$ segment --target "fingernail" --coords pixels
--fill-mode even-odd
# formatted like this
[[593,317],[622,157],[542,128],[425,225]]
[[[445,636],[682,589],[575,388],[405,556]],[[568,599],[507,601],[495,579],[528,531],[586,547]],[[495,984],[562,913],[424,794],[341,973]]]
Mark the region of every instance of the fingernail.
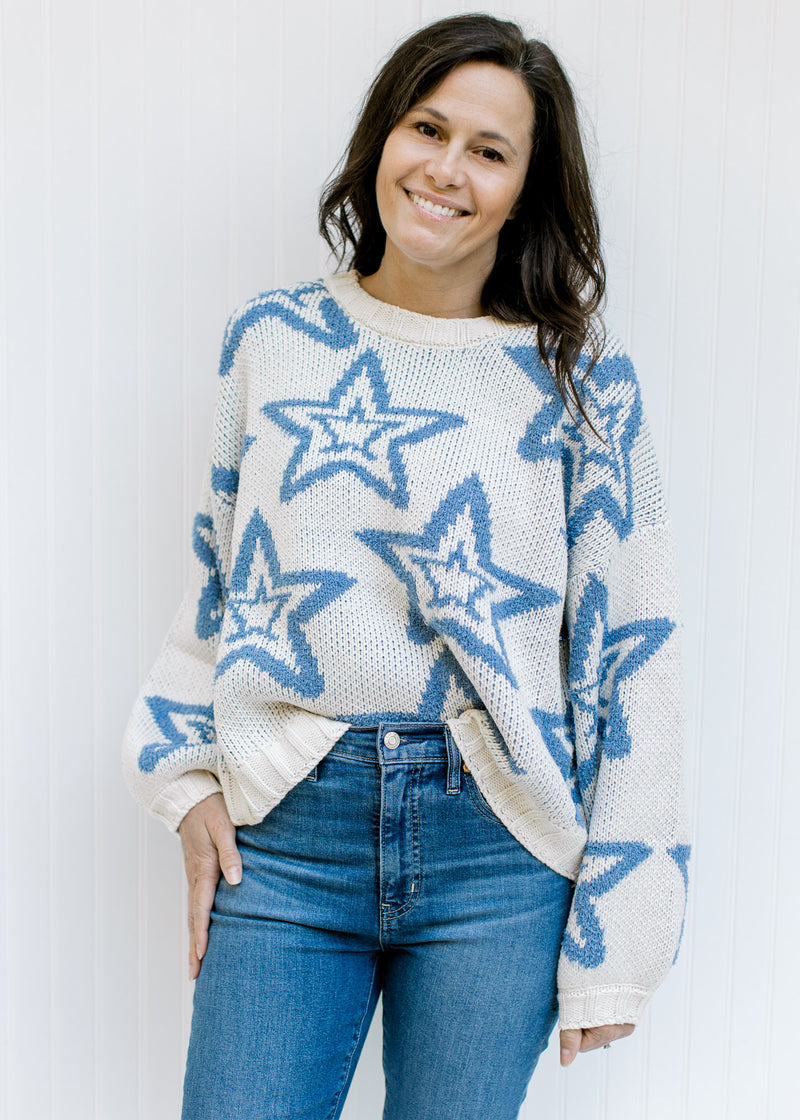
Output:
[[228,873],[227,878],[230,885],[237,885],[241,882],[242,874],[240,868],[235,868]]
[[570,1051],[566,1049],[561,1049],[561,1063],[563,1067],[569,1065],[570,1059]]
[[200,947],[199,944],[196,944],[196,954],[198,958],[198,960],[202,960],[203,956],[203,952]]

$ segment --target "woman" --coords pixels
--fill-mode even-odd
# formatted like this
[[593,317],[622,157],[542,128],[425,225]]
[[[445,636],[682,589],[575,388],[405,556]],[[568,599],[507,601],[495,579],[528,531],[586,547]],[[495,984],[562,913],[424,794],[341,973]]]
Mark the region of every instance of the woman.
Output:
[[617,342],[603,339],[595,317],[605,287],[597,223],[569,82],[551,51],[512,24],[481,15],[441,20],[401,43],[370,89],[343,167],[321,200],[321,232],[353,266],[347,273],[256,297],[231,317],[224,342],[210,465],[194,532],[194,579],[132,715],[126,738],[126,772],[135,795],[182,836],[190,892],[190,975],[197,980],[183,1117],[338,1117],[380,992],[383,996],[387,1119],[515,1117],[560,1008],[562,1063],[632,1032],[647,1000],[675,957],[682,927],[688,855],[681,797],[681,713],[675,570],[670,533],[634,371]]

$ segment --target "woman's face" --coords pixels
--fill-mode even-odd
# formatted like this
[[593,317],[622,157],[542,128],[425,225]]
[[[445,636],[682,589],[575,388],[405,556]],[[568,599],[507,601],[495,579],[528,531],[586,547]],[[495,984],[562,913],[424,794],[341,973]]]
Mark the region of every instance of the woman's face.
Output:
[[435,89],[407,113],[387,136],[377,174],[376,191],[380,218],[387,235],[386,252],[436,270],[449,270],[460,283],[473,276],[482,283],[494,265],[499,231],[512,214],[524,185],[531,149],[534,107],[523,81],[513,72],[489,62],[468,62],[451,71]]

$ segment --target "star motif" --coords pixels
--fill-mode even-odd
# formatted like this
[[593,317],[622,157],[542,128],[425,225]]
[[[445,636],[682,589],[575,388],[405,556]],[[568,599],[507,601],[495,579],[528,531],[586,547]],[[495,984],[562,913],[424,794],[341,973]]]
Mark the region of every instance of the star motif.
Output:
[[391,407],[383,370],[375,353],[368,349],[352,363],[332,390],[327,401],[286,400],[263,405],[263,412],[277,425],[297,438],[298,442],[285,471],[280,492],[281,500],[285,502],[312,485],[341,471],[351,472],[398,508],[407,509],[409,499],[406,473],[400,448],[462,424],[465,420],[456,414],[424,409]]
[[216,677],[240,660],[248,660],[283,684],[304,696],[318,696],[324,690],[324,680],[303,630],[304,624],[356,582],[343,573],[321,569],[286,572],[281,571],[271,531],[259,512],[255,510],[244,533],[232,575],[226,618],[229,624],[223,638],[224,654],[217,663]]
[[576,771],[573,722],[570,713],[549,712],[543,709],[533,708],[529,710],[542,736],[544,743],[562,775],[569,789],[575,807],[576,821],[585,825],[585,816],[576,779]]
[[672,847],[667,849],[667,853],[677,865],[683,879],[685,891],[684,913],[682,921],[678,944],[673,962],[677,959],[678,953],[683,936],[685,925],[685,915],[686,900],[688,897],[689,877],[688,872],[688,862],[691,852],[691,846],[686,844],[677,844]]
[[557,591],[498,567],[491,559],[491,521],[488,500],[477,475],[472,475],[454,488],[441,503],[420,535],[377,530],[360,530],[355,535],[380,556],[406,586],[411,607],[433,630],[457,643],[467,656],[481,658],[494,670],[501,673],[516,687],[517,682],[508,663],[502,636],[502,621],[508,617],[560,603]]
[[[567,525],[570,547],[599,512],[612,526],[621,540],[629,532],[632,522],[632,475],[630,467],[631,450],[642,423],[641,397],[631,362],[623,354],[601,360],[593,369],[591,375],[582,381],[582,402],[598,435],[594,434],[585,422],[567,424],[564,430],[565,492],[578,494],[576,506],[568,511]],[[597,481],[589,490],[581,487],[590,466]]]
[[219,374],[225,376],[230,373],[235,356],[244,334],[251,326],[266,318],[281,320],[294,330],[304,334],[334,351],[351,348],[358,340],[358,330],[330,295],[324,294],[317,300],[317,296],[327,291],[321,281],[297,286],[291,289],[266,292],[249,301],[239,313],[229,321],[220,361]]
[[[593,744],[592,753],[578,765],[577,778],[580,793],[585,794],[595,777],[601,753],[612,760],[624,758],[633,748],[622,696],[625,682],[647,663],[674,631],[675,623],[666,618],[643,619],[606,631],[607,605],[607,587],[594,575],[589,575],[578,606],[570,644],[569,689],[574,718],[579,722],[586,741]],[[590,668],[595,665],[599,666],[596,675]]]
[[216,741],[213,718],[213,706],[187,704],[173,701],[161,696],[147,696],[145,701],[165,741],[150,744],[143,747],[138,758],[139,769],[145,772],[150,773],[160,761],[187,745],[204,745]]
[[239,481],[239,471],[237,470],[213,464],[211,471],[211,487],[214,492],[219,495],[226,498],[231,498],[235,497],[238,491]]
[[199,597],[195,622],[195,631],[198,637],[205,640],[216,635],[220,629],[224,608],[224,601],[217,560],[215,535],[212,519],[208,514],[198,513],[193,521],[192,544],[194,553],[199,561],[208,571],[208,577]]
[[642,842],[589,842],[585,848],[580,876],[574,892],[572,912],[577,929],[574,933],[568,924],[562,943],[562,951],[569,960],[588,969],[598,967],[605,959],[606,951],[603,930],[598,917],[595,903],[625,878],[652,853],[652,848]]
[[544,367],[537,345],[503,346],[505,351],[534,384],[541,394],[540,406],[528,424],[524,436],[519,440],[518,453],[522,459],[535,462],[544,459],[561,457],[559,425],[562,410],[561,400],[550,372]]
[[440,720],[447,704],[451,699],[455,701],[459,711],[478,706],[481,702],[476,690],[450,651],[438,637],[437,640],[440,650],[434,662],[415,718],[423,720]]
[[[631,753],[632,741],[621,695],[624,682],[648,661],[664,643],[675,628],[674,623],[663,617],[631,623],[607,632],[604,642],[599,675],[599,693],[596,706],[596,727],[595,748],[591,756],[581,763],[578,769],[579,789],[586,790],[594,778],[599,760],[599,752],[611,760],[621,759]],[[587,707],[592,703],[590,699],[584,700],[581,689],[576,689],[575,694],[577,701]],[[595,690],[590,685],[589,694]]]

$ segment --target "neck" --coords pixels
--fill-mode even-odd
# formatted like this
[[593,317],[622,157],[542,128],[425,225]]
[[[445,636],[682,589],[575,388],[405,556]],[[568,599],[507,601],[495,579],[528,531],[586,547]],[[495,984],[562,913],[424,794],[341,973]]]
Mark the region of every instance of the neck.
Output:
[[409,311],[440,318],[476,318],[485,314],[481,304],[480,296],[491,266],[476,276],[474,266],[470,267],[468,275],[464,270],[436,270],[398,256],[391,251],[391,243],[387,241],[387,250],[377,272],[361,279],[361,286],[370,295],[377,299]]

